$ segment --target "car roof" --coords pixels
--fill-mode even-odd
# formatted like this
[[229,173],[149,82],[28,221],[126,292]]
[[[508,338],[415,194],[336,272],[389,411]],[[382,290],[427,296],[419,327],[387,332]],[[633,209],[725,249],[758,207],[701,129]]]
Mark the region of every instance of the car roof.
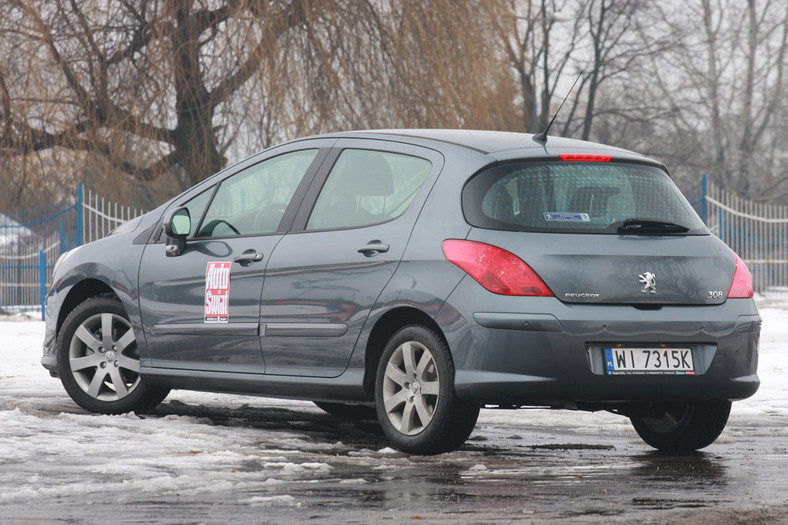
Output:
[[486,130],[434,129],[380,129],[378,130],[369,130],[349,131],[320,135],[320,137],[351,138],[370,138],[394,140],[418,143],[426,141],[443,143],[459,146],[489,155],[515,150],[540,150],[537,155],[545,153],[551,154],[569,151],[597,152],[603,154],[611,154],[618,157],[637,157],[644,160],[648,158],[641,154],[620,148],[602,144],[574,139],[552,136],[548,136],[546,142],[534,140],[534,134]]

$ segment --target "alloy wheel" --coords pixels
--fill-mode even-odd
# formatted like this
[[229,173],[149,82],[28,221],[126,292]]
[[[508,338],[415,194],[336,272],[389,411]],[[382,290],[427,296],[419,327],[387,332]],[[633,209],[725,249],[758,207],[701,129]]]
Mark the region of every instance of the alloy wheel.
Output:
[[392,425],[402,434],[412,436],[420,433],[428,426],[434,416],[439,397],[440,379],[434,357],[426,346],[416,341],[407,341],[396,348],[389,359],[385,371],[383,389],[383,400],[387,416]]
[[130,395],[140,384],[140,362],[134,333],[129,322],[118,314],[104,312],[88,317],[78,326],[70,342],[68,356],[71,373],[78,386],[93,399],[104,401],[118,401]]

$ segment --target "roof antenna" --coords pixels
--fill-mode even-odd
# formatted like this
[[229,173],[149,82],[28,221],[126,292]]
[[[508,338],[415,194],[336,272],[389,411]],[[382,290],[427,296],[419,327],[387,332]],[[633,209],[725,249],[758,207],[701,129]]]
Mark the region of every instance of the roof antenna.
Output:
[[561,110],[564,104],[573,90],[576,84],[582,76],[585,70],[581,70],[578,76],[569,90],[566,95],[558,109],[555,113],[547,126],[544,131],[536,135],[534,135],[533,140],[541,142],[547,142],[547,134],[558,114]]

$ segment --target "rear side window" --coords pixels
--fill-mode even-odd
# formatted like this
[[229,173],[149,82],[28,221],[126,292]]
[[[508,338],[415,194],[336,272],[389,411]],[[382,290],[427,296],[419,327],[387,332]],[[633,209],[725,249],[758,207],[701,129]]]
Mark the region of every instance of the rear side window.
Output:
[[616,234],[625,220],[639,219],[676,224],[687,228],[686,234],[708,234],[706,227],[668,175],[659,168],[640,164],[548,161],[515,163],[500,165],[479,173],[468,182],[463,191],[463,209],[467,221],[474,226],[490,229],[528,231],[607,233]]
[[380,151],[347,149],[342,152],[332,169],[318,198],[307,225],[307,230],[353,228],[382,223],[397,218],[405,212],[423,184],[432,167],[431,161],[408,155]]

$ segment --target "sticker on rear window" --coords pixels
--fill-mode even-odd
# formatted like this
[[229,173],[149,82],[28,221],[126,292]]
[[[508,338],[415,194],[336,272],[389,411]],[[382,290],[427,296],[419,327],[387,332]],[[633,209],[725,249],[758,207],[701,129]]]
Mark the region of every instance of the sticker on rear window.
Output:
[[230,276],[231,262],[208,262],[206,271],[204,313],[204,323],[227,323],[229,320],[229,304]]
[[590,222],[590,216],[586,213],[557,212],[544,212],[543,214],[546,221],[578,222]]

